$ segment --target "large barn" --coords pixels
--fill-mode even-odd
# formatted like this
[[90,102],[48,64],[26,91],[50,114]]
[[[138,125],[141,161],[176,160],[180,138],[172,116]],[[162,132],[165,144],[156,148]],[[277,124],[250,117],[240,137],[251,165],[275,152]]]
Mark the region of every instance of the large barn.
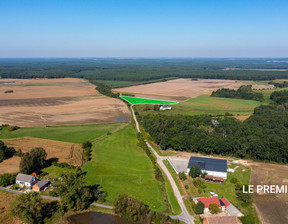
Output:
[[191,156],[187,167],[187,175],[190,171],[190,168],[193,166],[199,166],[202,172],[207,172],[207,174],[212,176],[214,177],[218,177],[222,178],[227,179],[227,160],[221,159],[217,159],[205,157],[201,157]]

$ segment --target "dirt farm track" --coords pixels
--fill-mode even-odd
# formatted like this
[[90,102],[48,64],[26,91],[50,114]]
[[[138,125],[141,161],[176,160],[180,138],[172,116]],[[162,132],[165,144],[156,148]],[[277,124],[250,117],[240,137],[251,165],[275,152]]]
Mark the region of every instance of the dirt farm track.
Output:
[[[95,86],[82,79],[70,78],[64,78],[62,79],[26,79],[21,80],[13,79],[0,79],[0,124],[7,124],[21,126],[44,126],[90,124],[101,123],[115,123],[120,118],[125,120],[129,120],[130,116],[129,110],[123,102],[117,99],[109,98],[100,94],[95,90]],[[4,93],[8,90],[13,90],[13,93]]]

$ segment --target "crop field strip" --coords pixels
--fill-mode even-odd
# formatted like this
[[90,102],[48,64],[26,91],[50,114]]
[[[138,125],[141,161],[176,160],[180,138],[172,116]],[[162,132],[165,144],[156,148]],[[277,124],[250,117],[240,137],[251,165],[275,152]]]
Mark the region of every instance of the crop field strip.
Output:
[[165,203],[163,202],[161,189],[154,176],[154,172],[152,163],[140,147],[137,146],[137,140],[135,131],[131,125],[128,125],[114,134],[94,143],[92,149],[92,160],[87,164],[82,167],[83,171],[87,173],[87,181],[89,185],[99,184],[103,186],[103,190],[108,192],[108,195],[106,199],[108,203],[112,203],[119,194],[128,193],[138,199],[143,201],[150,206],[153,210],[162,211],[166,209]]
[[133,105],[144,104],[156,104],[160,105],[167,104],[167,105],[172,104],[176,104],[179,102],[172,101],[168,101],[152,99],[144,98],[133,97],[125,96],[121,96],[121,98]]

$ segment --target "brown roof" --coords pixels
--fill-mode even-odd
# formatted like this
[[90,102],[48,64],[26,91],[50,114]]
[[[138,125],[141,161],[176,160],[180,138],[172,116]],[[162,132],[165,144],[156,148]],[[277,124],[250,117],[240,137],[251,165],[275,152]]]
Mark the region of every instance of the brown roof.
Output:
[[213,216],[205,218],[206,219],[206,223],[209,224],[239,224],[241,223],[237,218],[236,216]]
[[211,175],[207,175],[206,174],[205,179],[213,179],[213,176]]
[[224,179],[219,177],[214,177],[214,180],[217,181],[224,181]]

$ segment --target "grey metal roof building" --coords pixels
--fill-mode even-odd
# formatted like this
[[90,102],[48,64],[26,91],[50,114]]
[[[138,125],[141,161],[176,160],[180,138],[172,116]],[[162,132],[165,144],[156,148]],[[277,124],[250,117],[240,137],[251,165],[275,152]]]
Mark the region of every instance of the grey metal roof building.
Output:
[[189,169],[193,166],[197,166],[198,164],[201,170],[219,172],[227,172],[227,160],[221,159],[216,159],[212,158],[202,157],[191,156],[187,168]]
[[42,179],[42,180],[37,183],[36,182],[37,188],[38,186],[40,190],[42,188],[49,184],[49,181],[46,179]]

